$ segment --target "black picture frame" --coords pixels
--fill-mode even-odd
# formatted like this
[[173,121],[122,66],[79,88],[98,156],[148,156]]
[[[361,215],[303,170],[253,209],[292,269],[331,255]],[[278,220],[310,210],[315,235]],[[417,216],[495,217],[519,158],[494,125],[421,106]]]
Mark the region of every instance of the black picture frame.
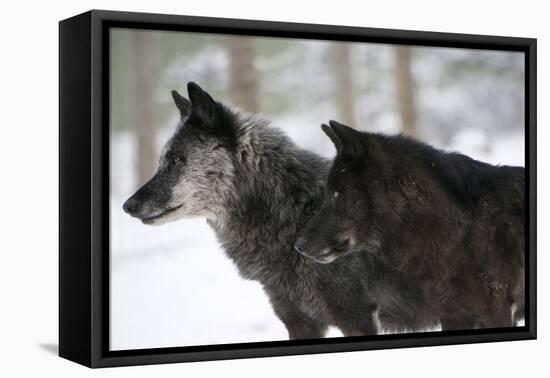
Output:
[[[59,86],[60,90],[59,105],[60,204],[59,245],[59,356],[90,367],[101,367],[318,353],[532,339],[536,338],[536,61],[536,39],[479,35],[440,33],[276,22],[93,10],[59,22]],[[524,326],[512,328],[435,332],[290,341],[280,341],[113,351],[109,351],[109,152],[109,109],[108,30],[114,27],[313,39],[514,51],[525,53],[525,152],[528,211],[526,222],[526,317]]]

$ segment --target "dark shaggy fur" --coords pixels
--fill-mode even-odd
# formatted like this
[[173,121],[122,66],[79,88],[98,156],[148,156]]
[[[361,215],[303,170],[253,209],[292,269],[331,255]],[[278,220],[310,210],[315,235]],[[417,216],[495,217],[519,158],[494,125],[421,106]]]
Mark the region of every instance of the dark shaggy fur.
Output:
[[226,253],[235,263],[242,277],[260,282],[269,298],[276,314],[285,325],[291,339],[323,337],[329,324],[338,327],[346,335],[377,334],[376,305],[371,296],[370,278],[374,273],[368,255],[356,254],[329,265],[319,264],[295,252],[293,247],[298,234],[321,205],[329,162],[294,145],[285,135],[252,117],[236,112],[217,102],[195,84],[190,83],[188,87],[190,101],[174,93],[174,99],[182,115],[180,125],[165,149],[156,175],[125,203],[123,210],[149,224],[156,224],[186,216],[205,216],[214,230]]
[[359,132],[331,120],[331,128],[323,124],[323,129],[337,147],[337,155],[328,177],[327,192],[322,210],[310,223],[297,242],[296,247],[302,254],[324,263],[352,264],[358,254],[370,262],[357,280],[368,276],[370,294],[378,307],[381,320],[387,324],[401,323],[414,330],[440,323],[443,330],[500,327],[512,326],[515,320],[524,316],[524,252],[525,190],[524,169],[519,167],[493,166],[457,153],[446,153],[404,136],[390,136]]

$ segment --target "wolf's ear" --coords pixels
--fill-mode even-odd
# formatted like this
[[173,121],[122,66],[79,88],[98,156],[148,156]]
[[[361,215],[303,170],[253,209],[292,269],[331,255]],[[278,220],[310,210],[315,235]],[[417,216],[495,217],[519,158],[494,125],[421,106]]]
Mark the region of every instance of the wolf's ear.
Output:
[[337,153],[341,153],[340,152],[342,148],[342,142],[339,136],[333,131],[331,127],[325,124],[322,124],[321,127],[322,131],[328,136],[333,143],[336,149]]
[[215,123],[216,113],[217,104],[213,98],[206,92],[194,82],[189,82],[187,86],[188,92],[189,97],[192,105],[192,110],[206,125],[211,126]]
[[191,102],[179,94],[176,90],[172,90],[171,93],[174,101],[179,111],[182,118],[187,116],[190,114],[191,110]]
[[364,136],[359,132],[350,127],[344,125],[337,122],[338,121],[330,120],[329,123],[331,130],[335,134],[335,138],[339,139],[340,146],[337,150],[338,155],[345,155],[349,157],[353,157],[360,156],[364,153],[364,146],[362,140]]

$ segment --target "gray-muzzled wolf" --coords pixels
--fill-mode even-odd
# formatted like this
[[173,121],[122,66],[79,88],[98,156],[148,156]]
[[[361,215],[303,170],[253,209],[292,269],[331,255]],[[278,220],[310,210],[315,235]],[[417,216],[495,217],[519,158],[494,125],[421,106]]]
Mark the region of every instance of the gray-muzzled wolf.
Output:
[[234,261],[242,277],[260,282],[269,298],[275,313],[285,325],[291,339],[323,337],[329,325],[337,326],[346,336],[378,333],[377,307],[370,295],[368,258],[362,254],[356,254],[328,265],[320,264],[295,252],[294,246],[298,233],[321,205],[329,162],[314,154],[299,148],[282,133],[256,117],[233,110],[216,101],[196,84],[188,83],[189,100],[174,91],[172,95],[181,116],[177,129],[164,148],[157,171],[151,179],[123,204],[124,211],[145,223],[157,225],[185,217],[204,217],[213,229],[228,257]]

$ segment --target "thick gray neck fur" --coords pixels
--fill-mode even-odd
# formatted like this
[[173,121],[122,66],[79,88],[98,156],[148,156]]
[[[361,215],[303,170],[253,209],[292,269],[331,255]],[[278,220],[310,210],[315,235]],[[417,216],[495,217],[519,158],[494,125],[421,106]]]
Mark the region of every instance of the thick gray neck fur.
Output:
[[282,280],[282,276],[294,273],[293,267],[312,264],[293,250],[296,235],[320,204],[325,176],[329,166],[329,162],[314,154],[302,150],[278,130],[260,124],[247,128],[246,133],[246,146],[235,163],[232,192],[226,197],[223,213],[214,221],[209,222],[214,229],[228,256],[236,263],[241,275],[245,278],[257,280],[265,284]]

